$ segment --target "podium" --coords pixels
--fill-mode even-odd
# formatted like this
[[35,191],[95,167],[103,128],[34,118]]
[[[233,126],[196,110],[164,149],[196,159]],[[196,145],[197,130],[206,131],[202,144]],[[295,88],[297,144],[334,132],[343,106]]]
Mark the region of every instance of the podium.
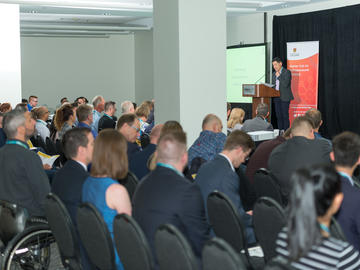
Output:
[[[243,84],[242,93],[244,97],[253,97],[252,110],[252,117],[254,118],[256,115],[256,109],[259,103],[265,103],[267,104],[269,108],[269,112],[271,113],[271,97],[280,97],[280,91],[275,90],[275,89],[265,85],[266,84]],[[269,121],[271,120],[269,114]]]

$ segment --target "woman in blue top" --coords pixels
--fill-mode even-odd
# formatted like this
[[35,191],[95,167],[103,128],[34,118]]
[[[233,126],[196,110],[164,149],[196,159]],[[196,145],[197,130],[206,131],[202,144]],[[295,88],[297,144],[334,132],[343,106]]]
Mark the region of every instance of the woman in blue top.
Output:
[[[117,179],[122,179],[127,175],[128,171],[127,146],[126,140],[118,131],[110,129],[106,129],[101,131],[95,141],[91,171],[91,176],[87,178],[83,185],[82,194],[82,201],[92,203],[99,211],[102,215],[110,233],[112,238],[114,237],[113,232],[113,219],[117,214],[124,213],[131,215],[131,203],[126,188],[118,183]],[[115,257],[117,268],[122,270],[124,269],[117,254],[115,247]]]

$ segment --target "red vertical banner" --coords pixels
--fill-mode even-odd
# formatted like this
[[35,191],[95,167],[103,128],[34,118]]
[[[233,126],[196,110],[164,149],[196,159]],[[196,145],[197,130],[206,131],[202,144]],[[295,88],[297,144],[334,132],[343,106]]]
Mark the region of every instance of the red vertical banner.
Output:
[[290,102],[289,113],[290,123],[298,116],[302,115],[311,108],[317,108],[318,94],[318,77],[319,55],[319,41],[311,41],[309,42],[293,42],[287,43],[287,67],[291,72],[292,76],[291,89],[295,99]]

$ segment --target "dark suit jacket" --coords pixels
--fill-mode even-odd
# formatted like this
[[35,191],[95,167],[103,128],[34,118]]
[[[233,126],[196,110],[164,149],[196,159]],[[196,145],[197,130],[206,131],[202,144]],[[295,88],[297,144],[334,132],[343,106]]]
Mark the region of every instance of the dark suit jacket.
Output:
[[311,140],[301,136],[297,136],[288,140],[275,148],[271,153],[268,163],[268,168],[275,176],[279,182],[281,193],[287,199],[290,191],[290,178],[292,173],[297,169],[305,166],[322,163],[325,164],[329,164],[330,160],[329,155],[330,151],[329,144],[323,140]]
[[68,160],[62,168],[56,173],[52,183],[52,192],[56,194],[62,200],[66,207],[72,219],[74,224],[78,224],[76,222],[77,207],[81,202],[82,186],[86,179],[89,175],[87,171],[77,162],[73,160]]
[[215,190],[217,190],[223,193],[228,196],[238,210],[241,217],[246,228],[246,238],[249,243],[254,243],[255,239],[254,232],[252,226],[252,217],[246,214],[243,207],[242,201],[240,197],[240,182],[237,173],[233,171],[227,159],[221,155],[218,154],[213,160],[206,163],[201,166],[195,179],[195,181],[200,188],[203,198],[205,204],[206,206],[208,195]]
[[[279,77],[280,85],[279,84],[280,95],[280,99],[283,101],[289,101],[294,99],[291,88],[291,72],[283,67],[281,73]],[[272,83],[275,84],[276,84],[276,72],[273,72],[272,77]]]
[[134,154],[138,153],[140,151],[140,147],[135,143],[127,142],[127,150],[128,160],[132,160],[130,159],[132,158]]
[[249,119],[245,121],[241,129],[241,130],[245,132],[262,131],[273,131],[273,127],[271,123],[266,122],[262,117],[257,116],[252,119]]
[[343,200],[340,208],[335,217],[339,223],[349,243],[353,245],[357,250],[360,250],[360,213],[359,209],[360,203],[360,189],[354,186],[352,186],[348,179],[343,176],[341,176],[342,191],[344,195],[344,199]]
[[113,119],[106,115],[104,115],[99,119],[98,126],[98,132],[99,132],[104,129],[109,128],[114,129],[116,124],[116,123]]
[[142,151],[138,152],[134,154],[129,162],[129,167],[130,171],[134,173],[140,181],[146,174],[148,174],[150,171],[147,166],[148,159],[149,159],[151,155],[155,152],[156,148],[156,144],[150,144]]
[[162,224],[169,223],[177,227],[187,238],[192,246],[196,256],[201,257],[202,248],[205,242],[208,238],[209,226],[206,220],[205,211],[202,197],[198,186],[190,182],[171,169],[163,167],[157,166],[157,168],[149,174],[141,181],[136,190],[133,201],[133,216],[143,230],[153,251],[154,251],[154,234],[157,228]]

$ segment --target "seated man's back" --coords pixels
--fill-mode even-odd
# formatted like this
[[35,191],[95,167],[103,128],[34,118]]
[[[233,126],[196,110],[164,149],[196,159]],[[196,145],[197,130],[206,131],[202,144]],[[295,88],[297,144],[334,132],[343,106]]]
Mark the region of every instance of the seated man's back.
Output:
[[34,133],[35,127],[35,121],[31,117],[30,112],[25,112],[13,111],[6,114],[3,121],[4,125],[4,130],[9,139],[6,143],[0,150],[0,170],[1,174],[0,189],[0,199],[15,203],[27,209],[30,216],[44,216],[44,204],[46,196],[50,191],[50,187],[48,178],[45,173],[40,159],[35,153],[30,151],[25,141]]
[[301,116],[294,120],[291,127],[292,138],[283,143],[277,147],[271,152],[268,163],[268,168],[275,176],[279,182],[281,192],[285,199],[288,197],[290,186],[290,182],[289,180],[292,173],[297,169],[305,166],[317,164],[330,164],[329,149],[329,144],[323,140],[314,140],[313,128],[312,123],[307,117]]
[[202,125],[202,131],[199,136],[192,145],[189,149],[189,153],[188,166],[191,167],[191,163],[194,158],[199,157],[207,161],[213,159],[217,154],[221,152],[225,143],[226,138],[225,134],[221,132],[222,130],[222,124],[220,119],[216,115],[210,114],[204,118]]
[[203,198],[206,206],[207,198],[211,192],[217,190],[228,196],[238,211],[246,228],[246,232],[245,232],[248,243],[255,243],[255,238],[252,226],[252,220],[251,216],[245,213],[240,195],[240,180],[237,173],[235,171],[234,167],[239,167],[254,146],[254,144],[250,136],[243,132],[238,130],[231,133],[228,137],[223,150],[220,154],[215,157],[215,159],[204,164],[200,169],[195,179],[196,184],[200,187]]
[[154,235],[158,227],[162,224],[169,223],[177,227],[188,239],[196,255],[200,258],[203,245],[208,238],[209,226],[206,221],[204,205],[199,188],[184,178],[180,172],[187,164],[186,143],[186,135],[182,132],[166,134],[160,138],[158,145],[158,163],[156,169],[147,175],[140,183],[135,193],[133,201],[134,205],[133,212],[134,217],[142,228],[146,236],[153,251],[154,251]]
[[266,119],[269,115],[269,110],[268,105],[264,103],[259,103],[256,109],[256,115],[253,119],[249,119],[245,121],[241,129],[241,130],[245,132],[264,131],[272,131],[273,127],[271,123],[268,123]]

